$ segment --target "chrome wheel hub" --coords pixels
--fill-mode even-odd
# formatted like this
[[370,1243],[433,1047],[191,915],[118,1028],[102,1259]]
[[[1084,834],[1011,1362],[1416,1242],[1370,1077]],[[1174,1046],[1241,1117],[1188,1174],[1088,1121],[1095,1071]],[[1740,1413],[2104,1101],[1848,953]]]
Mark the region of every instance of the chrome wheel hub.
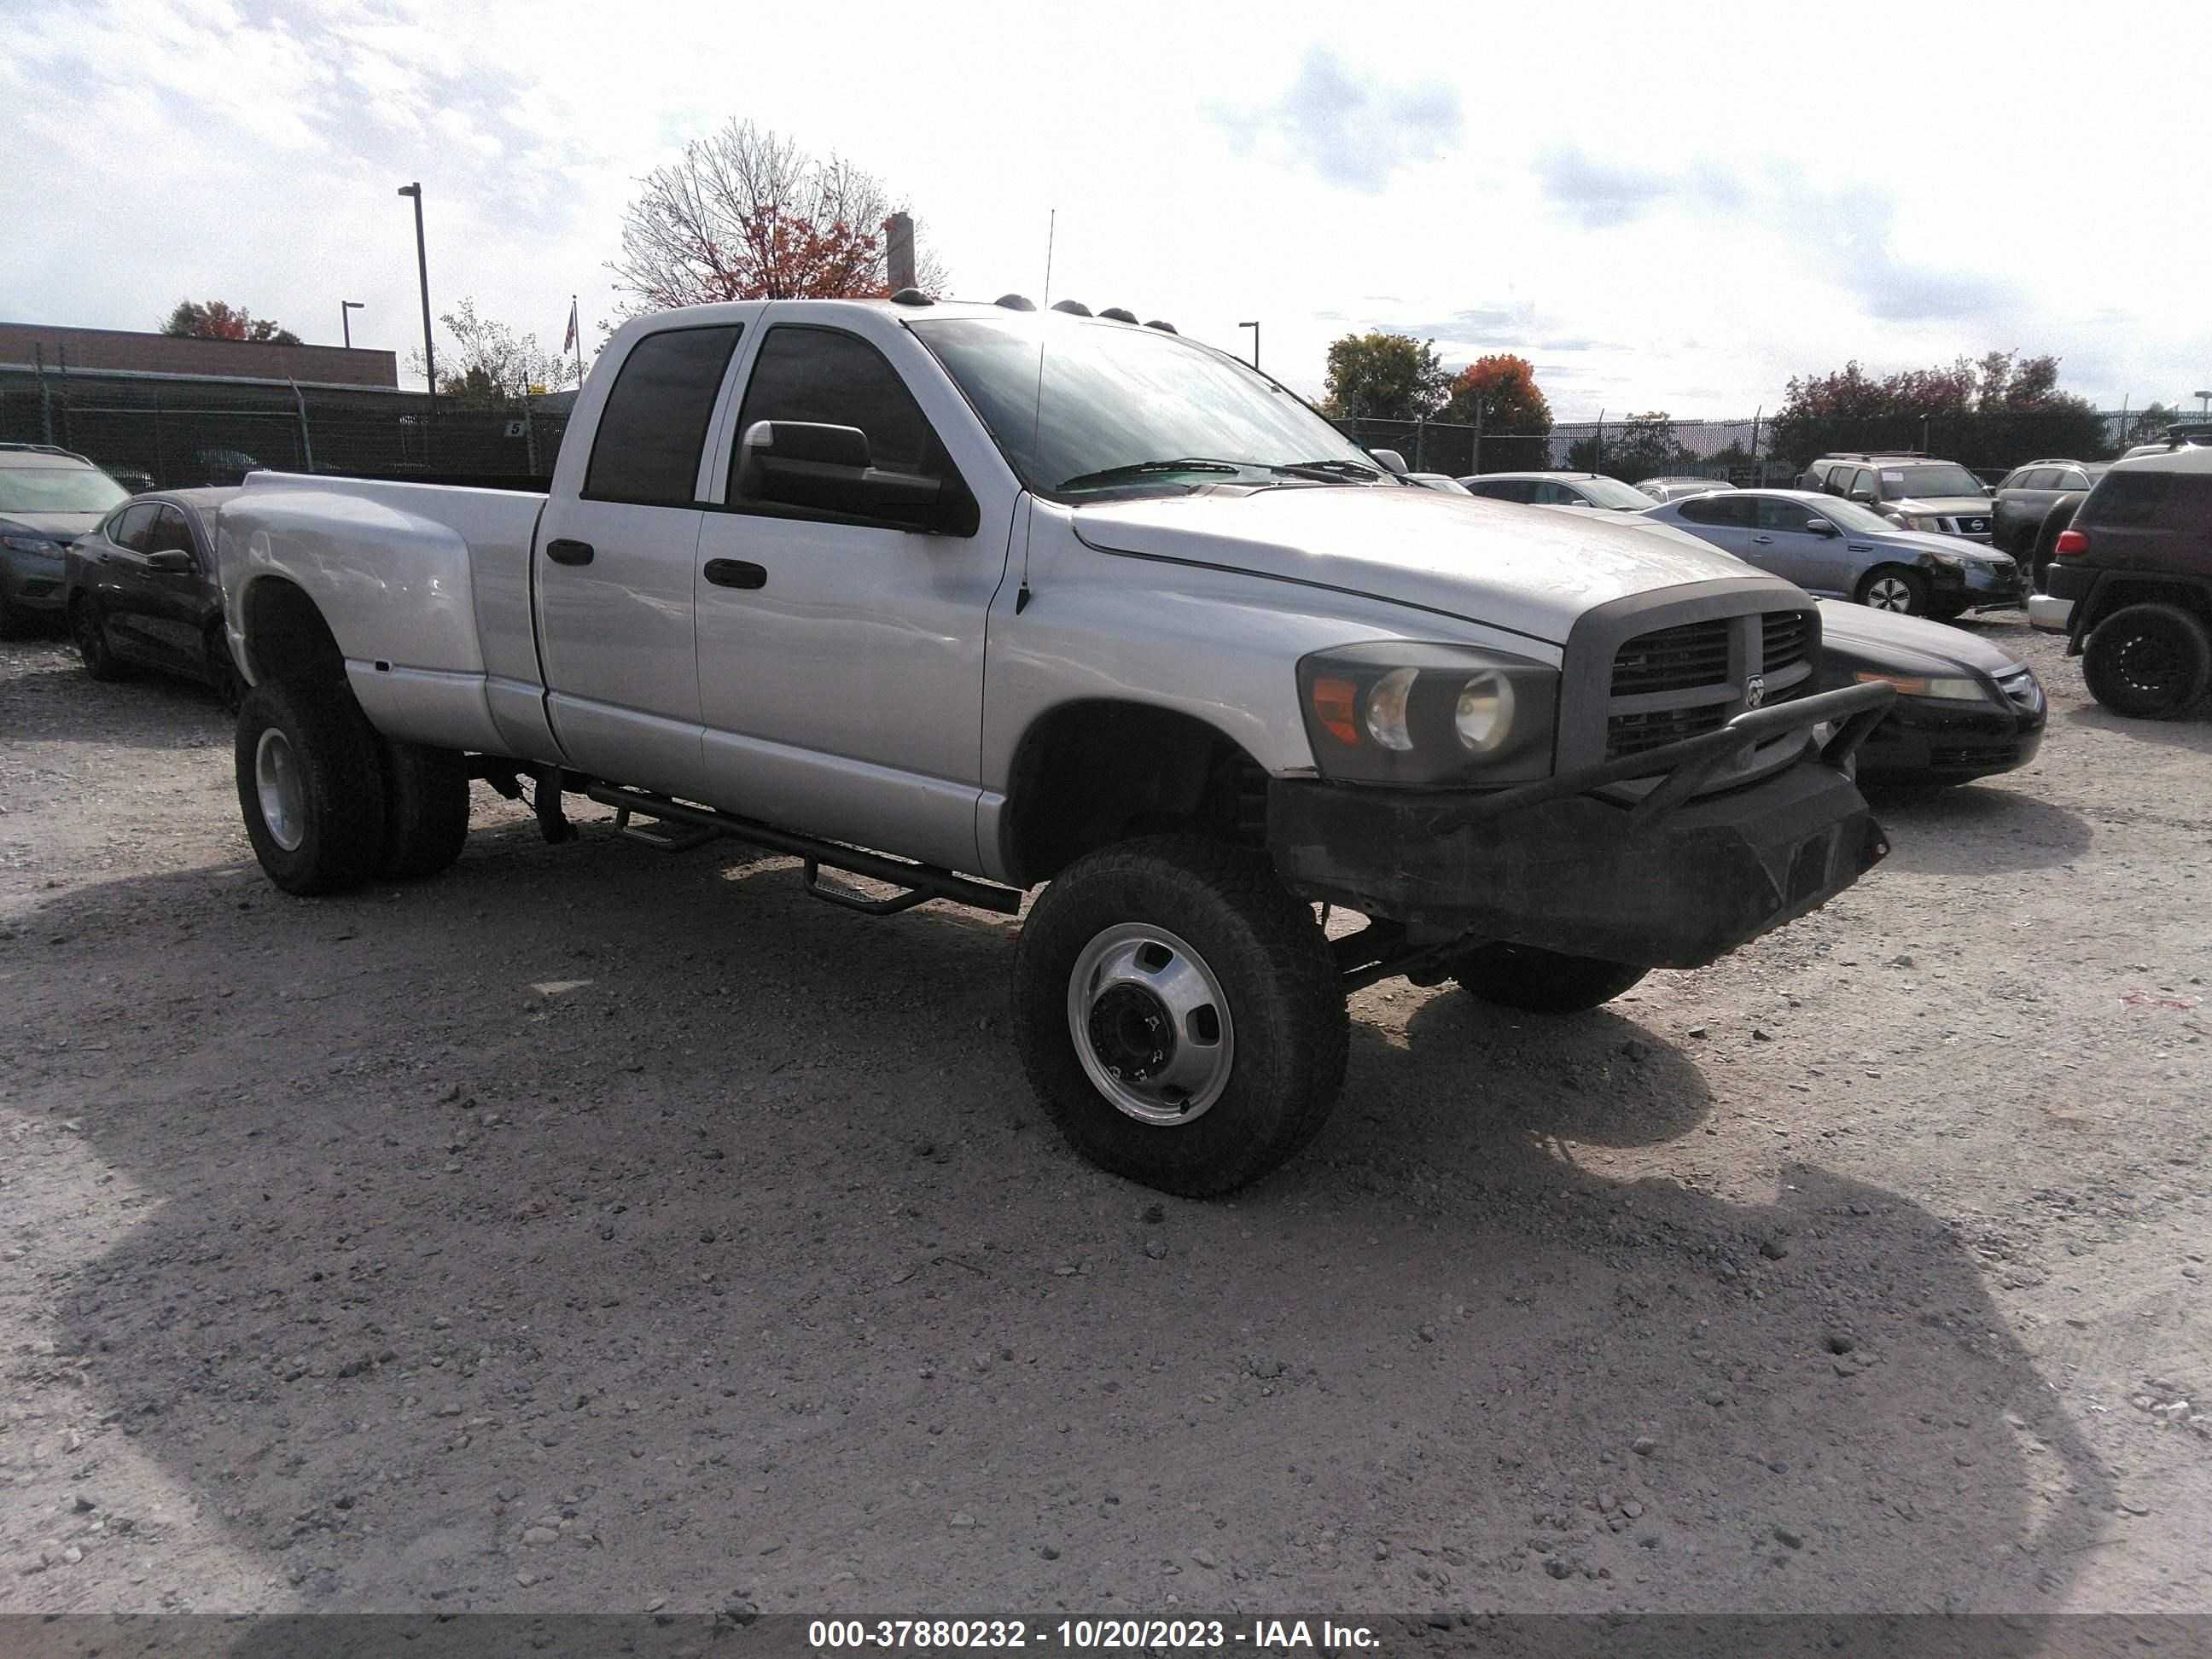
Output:
[[1071,973],[1066,1005],[1070,1031],[1079,1060],[1093,1085],[1121,1112],[1148,1125],[1175,1126],[1192,1121],[1215,1103],[1229,1079],[1234,1056],[1234,1034],[1227,1000],[1213,971],[1184,940],[1162,928],[1134,923],[1117,925],[1098,933],[1079,955]]
[[1911,592],[1908,584],[1892,576],[1878,580],[1869,586],[1867,601],[1872,608],[1899,613],[1909,612],[1911,603]]
[[255,752],[255,783],[261,817],[270,838],[285,852],[296,851],[304,839],[304,790],[296,753],[284,732],[273,727],[262,732]]

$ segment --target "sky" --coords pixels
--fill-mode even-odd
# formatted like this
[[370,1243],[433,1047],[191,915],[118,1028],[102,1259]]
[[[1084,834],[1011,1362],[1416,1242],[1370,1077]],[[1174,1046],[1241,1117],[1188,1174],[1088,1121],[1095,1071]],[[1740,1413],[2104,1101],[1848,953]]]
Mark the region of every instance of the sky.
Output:
[[2106,406],[2184,401],[2212,384],[2212,216],[2199,159],[2212,12],[2183,6],[2122,16],[2024,4],[1835,12],[1789,8],[1437,5],[1385,15],[1333,5],[815,7],[366,0],[330,4],[12,3],[0,78],[0,319],[84,326],[155,329],[180,297],[221,298],[332,343],[350,298],[355,343],[409,353],[421,343],[410,180],[422,181],[433,310],[461,301],[556,348],[577,294],[590,354],[618,302],[607,271],[637,179],[731,118],[744,118],[861,165],[909,204],[958,297],[1045,296],[1048,222],[1056,211],[1049,295],[1171,319],[1183,332],[1248,355],[1256,319],[1262,368],[1317,398],[1331,338],[1376,328],[1431,338],[1449,365],[1510,349],[1529,358],[1559,419],[1665,410],[1679,418],[1740,416],[1781,404],[1792,374],[1926,367],[1997,349],[2058,354],[2063,386]]

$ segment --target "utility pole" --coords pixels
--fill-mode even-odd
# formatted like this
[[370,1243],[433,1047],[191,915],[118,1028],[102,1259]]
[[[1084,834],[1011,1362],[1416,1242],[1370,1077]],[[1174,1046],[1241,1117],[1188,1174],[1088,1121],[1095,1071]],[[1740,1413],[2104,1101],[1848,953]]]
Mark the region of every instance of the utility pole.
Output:
[[1257,370],[1260,365],[1260,322],[1256,320],[1238,323],[1240,329],[1250,329],[1253,334],[1252,349],[1252,366]]
[[430,305],[428,290],[427,265],[421,184],[417,180],[398,189],[397,195],[413,198],[417,246],[426,372],[428,386],[428,413],[434,421],[437,409],[437,394]]
[[351,310],[365,308],[364,302],[341,300],[342,326],[345,349],[350,349],[349,314]]

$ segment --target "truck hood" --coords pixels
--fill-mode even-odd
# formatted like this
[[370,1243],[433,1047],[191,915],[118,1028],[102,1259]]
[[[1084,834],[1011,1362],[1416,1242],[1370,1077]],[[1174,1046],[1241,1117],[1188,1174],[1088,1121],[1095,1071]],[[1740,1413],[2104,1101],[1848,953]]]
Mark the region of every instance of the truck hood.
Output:
[[2020,658],[1971,631],[1921,618],[1887,612],[1845,601],[1819,600],[1824,643],[1875,666],[1916,674],[1942,673],[1962,665],[1992,675],[2018,667]]
[[1072,514],[1078,538],[1094,549],[1243,572],[1403,603],[1564,645],[1575,621],[1590,608],[1625,596],[1715,579],[1741,579],[1759,574],[1735,558],[1692,538],[1654,536],[1637,514],[1563,513],[1418,489],[1347,486],[1250,489],[1226,488],[1081,506]]
[[1981,516],[1993,511],[1993,502],[1989,496],[1947,496],[1943,497],[1909,497],[1893,500],[1886,505],[1903,513],[1922,514]]
[[27,531],[50,538],[63,544],[71,543],[99,524],[105,514],[100,512],[13,512],[0,515],[0,530]]

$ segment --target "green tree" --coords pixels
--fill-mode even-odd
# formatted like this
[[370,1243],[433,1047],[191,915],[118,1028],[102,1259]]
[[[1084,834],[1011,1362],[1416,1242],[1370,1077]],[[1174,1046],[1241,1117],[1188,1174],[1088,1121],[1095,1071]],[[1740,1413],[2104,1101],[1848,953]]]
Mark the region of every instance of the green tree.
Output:
[[1371,331],[1364,335],[1346,335],[1334,342],[1328,349],[1325,412],[1334,419],[1413,421],[1432,417],[1445,403],[1449,380],[1431,342],[1422,342],[1396,332]]
[[1438,417],[1444,422],[1480,426],[1486,433],[1542,434],[1550,432],[1553,422],[1547,400],[1536,385],[1533,367],[1527,360],[1511,353],[1481,356],[1462,369],[1449,382],[1448,398]]
[[1633,416],[1569,445],[1567,470],[1595,472],[1632,483],[1645,478],[1678,472],[1697,459],[1678,440],[1670,416],[1665,411],[1651,411]]
[[1902,371],[1878,380],[1867,375],[1855,359],[1830,374],[1792,378],[1784,404],[1772,420],[1772,452],[1796,466],[1828,450],[1920,449],[1926,444],[1968,466],[2002,467],[2044,455],[2096,459],[2106,453],[2103,422],[2088,400],[2057,389],[2058,358],[1993,350],[1978,360],[1957,359],[1949,366]]
[[[534,334],[519,334],[506,325],[480,315],[471,296],[441,317],[447,338],[439,349],[440,394],[458,402],[486,404],[503,404],[523,398],[534,386],[556,390],[575,383],[576,366],[565,354],[542,349]],[[425,373],[421,352],[410,353],[408,367],[416,374]]]
[[173,337],[223,339],[295,345],[301,343],[299,337],[271,319],[254,318],[242,307],[234,307],[222,301],[197,301],[181,299],[162,325],[160,332]]

